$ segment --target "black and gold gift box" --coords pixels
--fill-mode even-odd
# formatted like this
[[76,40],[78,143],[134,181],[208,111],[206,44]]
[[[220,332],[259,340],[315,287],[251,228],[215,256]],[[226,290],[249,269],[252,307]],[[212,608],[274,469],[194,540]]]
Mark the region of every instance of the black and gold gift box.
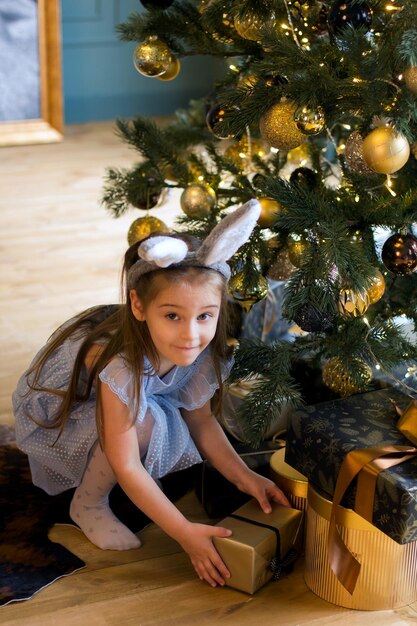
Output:
[[[417,429],[417,419],[413,419],[414,412],[410,406],[410,397],[395,389],[384,389],[308,406],[294,412],[289,416],[285,455],[285,461],[308,478],[309,483],[318,488],[332,501],[334,496],[338,477],[346,456],[357,450],[380,449],[382,455],[387,447],[398,448],[410,447],[410,437],[401,430],[407,420],[409,429],[414,423]],[[340,504],[363,515],[361,511],[365,506],[371,507],[370,520],[376,527],[401,545],[417,540],[417,493],[416,488],[417,456],[406,461],[375,474],[374,484],[365,501],[357,501],[357,482],[355,477],[347,487]],[[398,421],[398,412],[403,412],[402,421]]]
[[295,559],[301,549],[303,512],[295,509],[274,504],[271,514],[264,514],[257,501],[251,500],[246,504],[238,509],[234,513],[220,521],[217,525],[230,529],[232,533],[231,537],[223,538],[214,537],[213,541],[217,550],[231,574],[230,578],[226,580],[226,585],[247,593],[253,594],[264,585],[272,579],[277,580],[282,573],[290,570]]

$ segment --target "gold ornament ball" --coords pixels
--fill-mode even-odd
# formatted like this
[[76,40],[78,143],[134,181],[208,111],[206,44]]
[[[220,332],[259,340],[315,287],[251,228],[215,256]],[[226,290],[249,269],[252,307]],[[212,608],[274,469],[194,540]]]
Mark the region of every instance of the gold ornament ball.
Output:
[[292,238],[290,237],[288,241],[288,256],[290,261],[292,265],[298,268],[304,263],[305,257],[310,245],[308,241],[302,238]]
[[178,58],[174,57],[172,57],[172,61],[171,62],[168,66],[166,71],[162,74],[156,77],[160,80],[165,81],[169,81],[175,79],[178,75],[180,71],[180,62]]
[[168,226],[162,221],[152,216],[147,216],[138,218],[130,225],[127,236],[127,239],[130,247],[134,243],[141,240],[158,231],[167,233],[169,230]]
[[258,200],[261,205],[261,212],[259,217],[257,221],[258,225],[262,228],[269,228],[273,225],[282,209],[280,203],[273,199],[268,197],[266,198],[258,198]]
[[379,269],[375,269],[375,273],[372,279],[372,283],[371,287],[367,289],[368,296],[370,305],[374,304],[379,301],[382,297],[385,291],[386,286],[384,277],[382,273],[381,273]]
[[143,42],[136,47],[133,54],[133,61],[136,70],[143,75],[150,77],[156,77],[161,75],[166,72],[172,63],[173,57],[171,52],[168,46],[156,36],[150,36]]
[[402,168],[406,163],[410,155],[410,144],[404,136],[396,132],[394,128],[387,126],[381,126],[371,131],[363,141],[363,156],[366,163],[370,168],[376,172],[386,174],[391,174]]
[[322,369],[322,376],[324,384],[330,389],[341,396],[345,397],[365,391],[372,379],[372,370],[368,365],[359,359],[355,359],[355,371],[360,372],[361,381],[358,383],[351,378],[345,368],[342,362],[338,357],[334,357],[325,363]]
[[408,90],[415,94],[417,94],[417,66],[410,66],[404,71],[403,75],[406,86]]
[[196,183],[188,186],[182,193],[180,199],[180,204],[182,209],[185,214],[192,218],[200,218],[208,216],[216,203],[216,195],[214,191],[210,186],[204,184]]
[[275,103],[261,118],[259,126],[261,135],[268,144],[275,148],[286,151],[292,150],[306,141],[306,135],[299,130],[294,120],[294,114],[297,107],[293,102],[287,101]]
[[341,289],[339,293],[339,312],[345,317],[358,317],[363,315],[369,307],[369,296],[367,292],[356,292],[351,289]]
[[267,279],[263,275],[259,274],[257,283],[245,288],[245,273],[242,271],[231,277],[228,286],[228,292],[235,302],[236,302],[243,308],[245,312],[249,312],[253,305],[265,298],[269,289],[269,284]]
[[254,41],[259,40],[262,27],[265,26],[265,18],[260,14],[256,13],[253,11],[248,11],[242,16],[237,15],[234,20],[234,26],[238,34],[243,38]]
[[319,105],[316,109],[312,109],[307,106],[302,106],[297,109],[294,114],[294,120],[298,129],[304,134],[308,136],[315,135],[321,132],[325,127],[325,117],[324,110]]

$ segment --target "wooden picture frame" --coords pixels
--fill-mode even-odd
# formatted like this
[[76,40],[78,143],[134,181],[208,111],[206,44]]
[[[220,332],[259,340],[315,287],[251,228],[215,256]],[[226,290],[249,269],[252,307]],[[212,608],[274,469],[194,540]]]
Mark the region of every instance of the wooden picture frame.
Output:
[[61,32],[59,0],[38,0],[38,39],[39,61],[40,119],[7,120],[0,122],[0,146],[22,145],[55,142],[60,141],[63,137],[63,105],[61,55]]

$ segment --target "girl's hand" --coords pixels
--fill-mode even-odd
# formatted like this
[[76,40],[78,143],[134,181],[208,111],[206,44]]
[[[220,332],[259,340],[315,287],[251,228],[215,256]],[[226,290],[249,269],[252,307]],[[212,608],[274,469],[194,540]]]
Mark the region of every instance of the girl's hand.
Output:
[[229,537],[232,533],[226,528],[195,523],[189,524],[186,538],[180,541],[181,546],[188,554],[195,570],[200,579],[205,580],[213,587],[219,585],[223,586],[226,579],[230,577],[230,573],[215,548],[212,541],[212,537]]
[[265,513],[269,513],[272,511],[271,502],[275,502],[281,505],[289,507],[290,503],[284,493],[277,486],[274,482],[250,470],[249,473],[245,480],[241,485],[237,485],[239,489],[255,498],[258,502],[261,508]]

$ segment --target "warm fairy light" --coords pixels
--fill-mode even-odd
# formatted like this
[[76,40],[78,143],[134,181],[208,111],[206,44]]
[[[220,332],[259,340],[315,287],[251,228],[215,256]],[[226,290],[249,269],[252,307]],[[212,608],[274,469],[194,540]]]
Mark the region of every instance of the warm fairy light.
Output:
[[391,4],[389,4],[385,6],[385,10],[390,12],[394,11],[398,11],[402,10],[401,7],[397,7]]
[[285,23],[281,24],[281,28],[285,30],[288,30],[289,28],[290,27],[286,24]]
[[403,74],[401,74],[398,76],[398,80],[401,81],[403,78]]
[[385,185],[385,186],[390,193],[393,197],[396,197],[397,194],[396,193],[392,188],[393,186],[393,182],[391,177],[389,176],[391,175],[387,175],[387,179]]
[[355,197],[355,201],[357,204],[360,200],[360,197],[361,196],[357,195]]
[[231,64],[230,66],[229,64],[229,69],[235,72],[239,72],[239,70],[235,65]]

